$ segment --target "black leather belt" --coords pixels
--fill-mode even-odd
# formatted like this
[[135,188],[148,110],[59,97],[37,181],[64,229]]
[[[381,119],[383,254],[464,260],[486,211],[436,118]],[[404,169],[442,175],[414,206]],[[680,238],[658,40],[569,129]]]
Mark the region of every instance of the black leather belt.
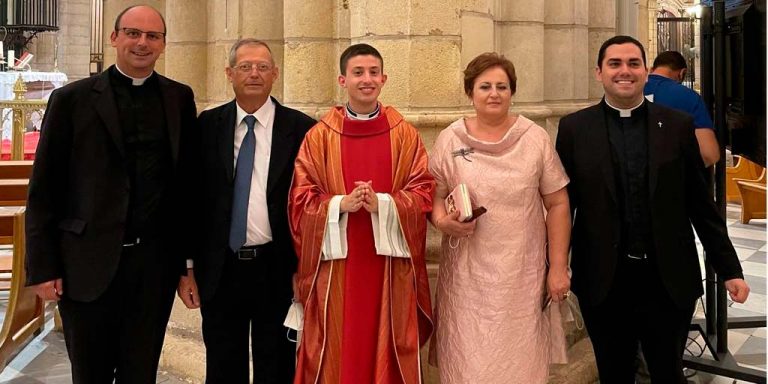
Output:
[[273,242],[268,243],[259,245],[251,246],[247,246],[243,247],[236,252],[235,253],[238,260],[254,260],[262,257],[267,255],[272,250]]

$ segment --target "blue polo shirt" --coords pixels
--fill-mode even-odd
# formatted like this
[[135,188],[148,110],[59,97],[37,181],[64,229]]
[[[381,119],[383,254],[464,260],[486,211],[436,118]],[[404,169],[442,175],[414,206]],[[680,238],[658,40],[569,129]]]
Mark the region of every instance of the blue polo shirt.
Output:
[[708,128],[713,129],[714,125],[710,117],[706,107],[700,95],[694,91],[669,78],[655,74],[650,74],[647,82],[644,88],[644,93],[652,102],[688,113],[693,116],[695,128]]

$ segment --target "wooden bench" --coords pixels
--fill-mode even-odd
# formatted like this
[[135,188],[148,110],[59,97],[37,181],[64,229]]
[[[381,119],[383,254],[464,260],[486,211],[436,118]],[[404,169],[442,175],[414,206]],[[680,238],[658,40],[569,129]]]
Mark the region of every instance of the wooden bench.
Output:
[[741,198],[737,184],[737,179],[748,180],[754,180],[758,178],[763,171],[763,167],[741,156],[733,156],[736,162],[734,167],[726,167],[726,201],[732,203],[741,203]]
[[0,236],[12,238],[12,269],[8,305],[0,333],[0,370],[6,367],[7,363],[23,348],[33,336],[40,333],[44,324],[44,302],[34,292],[31,288],[25,287],[26,276],[24,263],[25,253],[25,236],[24,229],[25,207],[0,207]]
[[29,180],[27,179],[0,179],[0,206],[25,206],[27,197]]
[[766,219],[766,186],[764,176],[763,178],[763,182],[753,181],[738,180],[737,185],[740,195],[742,203],[741,218],[741,223],[748,224],[751,219]]
[[[0,207],[18,207],[25,206],[27,197],[28,183],[28,179],[0,179]],[[11,287],[9,283],[11,280],[10,274],[12,274],[12,255],[0,254],[0,291],[8,291]],[[13,222],[8,220],[0,220],[0,246],[7,245],[5,246],[13,245],[14,241],[13,234]]]
[[29,160],[9,160],[7,161],[0,161],[0,179],[29,179],[31,175],[33,161]]

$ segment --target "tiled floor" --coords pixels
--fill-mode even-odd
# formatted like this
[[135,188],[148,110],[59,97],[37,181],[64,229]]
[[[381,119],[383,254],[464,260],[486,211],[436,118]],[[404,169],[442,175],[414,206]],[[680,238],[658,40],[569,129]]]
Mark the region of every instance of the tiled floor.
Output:
[[[728,311],[729,317],[754,316],[766,316],[766,220],[753,220],[748,224],[739,223],[740,205],[729,205],[727,209],[727,218],[729,235],[735,247],[744,271],[745,279],[750,286],[751,290],[749,298],[744,304],[740,304],[728,301],[730,305]],[[728,330],[728,347],[734,358],[740,365],[766,371],[766,329],[761,327],[756,329],[742,329]],[[702,372],[691,372],[690,382],[698,384],[710,383],[718,384],[744,383],[730,378],[715,376]],[[701,349],[695,344],[691,344],[688,349],[697,354]],[[702,302],[699,306],[696,316],[703,317]],[[706,350],[703,356],[712,356]],[[702,343],[701,337],[697,337],[697,342]],[[701,245],[697,244],[700,251]]]
[[[42,333],[31,341],[9,364],[0,374],[0,383],[5,384],[68,384],[72,383],[70,366],[62,332],[52,332],[53,322],[49,306],[47,316],[48,320]],[[185,381],[162,371],[158,373],[157,384],[185,384]],[[0,306],[0,310],[5,310],[5,301]]]
[[[733,303],[729,308],[729,316],[753,316],[766,314],[766,220],[753,220],[747,226],[738,222],[740,206],[728,206],[728,215],[729,233],[742,263],[746,279],[749,283],[752,291],[747,302],[743,304]],[[58,384],[71,383],[69,362],[67,357],[62,334],[58,332],[51,332],[53,321],[49,319],[43,333],[32,341],[0,374],[0,384]],[[766,328],[729,330],[729,349],[739,364],[766,371]],[[721,384],[742,383],[729,378],[691,371],[689,382],[695,384]],[[184,381],[165,372],[159,372],[157,383],[170,384],[182,384]],[[691,344],[688,348],[696,354],[701,350],[697,345]],[[0,314],[3,310],[6,302],[0,301]],[[699,310],[696,316],[703,316],[703,312]]]

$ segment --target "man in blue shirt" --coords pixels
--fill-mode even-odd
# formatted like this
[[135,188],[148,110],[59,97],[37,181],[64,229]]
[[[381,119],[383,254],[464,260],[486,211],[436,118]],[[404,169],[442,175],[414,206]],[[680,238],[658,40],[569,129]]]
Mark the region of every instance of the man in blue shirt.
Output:
[[693,116],[696,136],[702,158],[706,166],[710,166],[719,160],[720,152],[713,124],[706,107],[700,95],[694,91],[680,84],[684,78],[687,70],[687,65],[683,56],[678,51],[666,51],[659,54],[654,61],[651,71],[643,92],[650,101],[672,108],[680,110]]

